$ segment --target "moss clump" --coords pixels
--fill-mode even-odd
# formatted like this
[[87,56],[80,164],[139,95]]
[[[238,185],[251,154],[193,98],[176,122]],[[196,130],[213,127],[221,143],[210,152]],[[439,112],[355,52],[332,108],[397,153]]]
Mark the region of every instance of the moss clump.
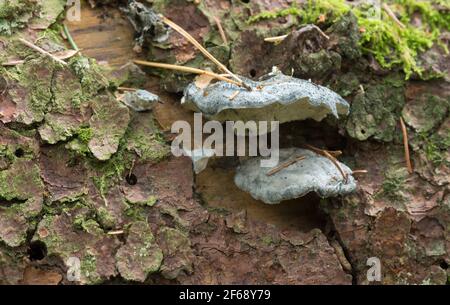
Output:
[[93,137],[93,133],[92,128],[88,127],[80,127],[77,131],[76,133],[78,138],[84,143],[88,143],[92,138]]
[[155,205],[158,200],[158,197],[153,195],[150,196],[144,200],[136,201],[127,200],[128,202],[129,203],[133,205],[137,205],[151,207]]
[[28,0],[2,0],[0,3],[0,35],[11,35],[14,29],[24,27],[32,16],[38,9],[36,1]]
[[111,157],[111,159],[107,161],[100,161],[93,159],[89,159],[89,166],[92,168],[93,172],[98,173],[97,175],[92,178],[95,186],[98,190],[105,201],[106,201],[105,195],[110,187],[115,183],[122,180],[123,174],[126,169],[131,167],[132,161],[130,155],[125,152],[123,148],[119,148],[119,151]]
[[415,135],[415,141],[419,142],[421,148],[425,154],[428,161],[432,162],[434,166],[438,166],[445,163],[445,164],[450,165],[448,161],[446,156],[450,148],[450,133],[445,138],[435,133],[420,132]]
[[[291,15],[299,18],[301,24],[313,23],[321,25],[329,25],[351,10],[357,17],[361,32],[360,46],[364,54],[372,54],[383,68],[401,67],[405,74],[407,80],[414,72],[420,76],[424,69],[418,65],[417,58],[418,54],[430,48],[434,42],[438,42],[441,29],[450,29],[450,19],[448,14],[442,13],[435,9],[431,3],[414,0],[395,0],[391,1],[395,6],[395,10],[401,14],[401,19],[407,27],[402,28],[384,11],[379,12],[380,18],[375,18],[373,8],[351,6],[343,0],[309,0],[300,8],[295,3],[289,8],[274,12],[262,12],[249,18],[249,23]],[[421,13],[423,27],[417,27],[409,23],[414,13]]]
[[108,73],[107,69],[102,67],[93,59],[81,56],[77,56],[72,58],[69,62],[69,65],[72,70],[78,77],[85,95],[91,96],[95,94],[102,89],[109,87],[109,82],[106,76]]
[[403,193],[401,193],[405,191],[405,183],[408,173],[404,167],[399,169],[391,169],[386,172],[384,181],[383,181],[380,192],[376,194],[376,197],[384,197],[392,201],[397,202],[405,202],[405,197]]
[[348,134],[352,137],[362,141],[372,137],[378,140],[389,142],[395,139],[396,134],[396,129],[399,119],[400,113],[405,103],[404,90],[404,82],[400,76],[393,75],[366,87],[364,92],[359,92],[355,97],[352,104],[352,109],[347,121],[346,126]]

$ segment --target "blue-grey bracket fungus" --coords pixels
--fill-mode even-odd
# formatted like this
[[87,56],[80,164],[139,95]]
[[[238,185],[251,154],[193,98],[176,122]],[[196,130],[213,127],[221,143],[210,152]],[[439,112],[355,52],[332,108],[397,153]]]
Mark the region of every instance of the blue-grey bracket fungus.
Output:
[[121,100],[126,105],[135,111],[139,112],[151,110],[160,100],[159,96],[156,95],[148,91],[144,90],[138,90],[130,92],[126,92]]
[[331,160],[312,151],[298,148],[291,148],[287,149],[280,149],[279,160],[280,164],[300,156],[305,156],[305,158],[292,164],[272,175],[266,175],[272,168],[261,167],[260,162],[260,156],[243,161],[236,171],[234,179],[235,184],[241,189],[249,193],[256,199],[268,204],[276,204],[282,201],[301,197],[311,192],[315,192],[322,198],[334,197],[351,193],[356,189],[356,182],[352,175],[352,170],[342,163],[339,164],[344,173],[347,174],[347,179],[344,178],[337,167]]
[[189,109],[202,112],[207,118],[222,121],[251,121],[277,121],[281,123],[298,120],[313,119],[321,122],[329,113],[338,118],[340,114],[347,115],[349,111],[349,104],[338,94],[327,88],[313,83],[309,81],[287,76],[275,68],[272,72],[264,76],[258,81],[242,78],[244,82],[252,88],[252,91],[224,81],[213,83],[201,89],[194,83],[189,84],[185,89],[182,104]]

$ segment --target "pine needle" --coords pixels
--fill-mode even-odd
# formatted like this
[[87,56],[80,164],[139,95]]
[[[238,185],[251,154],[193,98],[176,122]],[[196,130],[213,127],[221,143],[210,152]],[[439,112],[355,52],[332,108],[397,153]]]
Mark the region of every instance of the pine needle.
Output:
[[234,74],[224,65],[219,61],[201,45],[198,41],[182,28],[172,21],[165,17],[161,15],[161,19],[164,23],[172,28],[180,34],[192,44],[209,59],[214,63],[224,72],[228,74],[237,81],[238,85],[244,87],[249,90],[252,89],[242,81],[239,77]]
[[386,3],[383,3],[382,6],[383,8],[389,16],[400,28],[404,29],[407,27],[401,22],[400,22],[394,13]]
[[341,174],[347,184],[348,178],[348,176],[343,170],[339,164],[338,160],[335,158],[343,153],[340,151],[329,151],[317,148],[313,146],[306,144],[306,147],[323,156],[327,158],[334,164]]
[[213,16],[213,18],[215,21],[221,37],[224,43],[227,44],[228,44],[228,41],[225,33],[221,24],[220,19],[215,16]]
[[413,170],[410,157],[409,146],[407,130],[404,122],[401,116],[400,118],[400,122],[402,131],[403,139],[404,151],[407,169],[409,174],[413,174]]
[[213,72],[208,71],[190,67],[161,63],[144,61],[140,60],[134,60],[134,63],[141,65],[153,67],[158,68],[174,70],[182,72],[198,74],[200,75],[205,74],[213,77],[220,80],[233,84],[237,86],[241,86],[241,83],[239,83],[233,80],[220,75]]
[[273,168],[268,172],[265,174],[268,176],[270,176],[284,169],[297,162],[306,158],[305,156],[299,156],[291,160],[289,160]]

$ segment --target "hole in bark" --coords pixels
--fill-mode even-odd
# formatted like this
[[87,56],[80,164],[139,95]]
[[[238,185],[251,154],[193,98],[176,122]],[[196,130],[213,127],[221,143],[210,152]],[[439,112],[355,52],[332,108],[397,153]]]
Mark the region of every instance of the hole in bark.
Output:
[[447,270],[449,266],[447,262],[443,260],[444,261],[439,262],[441,263],[439,264],[442,269]]
[[137,178],[134,174],[130,174],[126,176],[126,180],[129,185],[136,185],[137,183]]
[[250,71],[250,75],[251,77],[255,77],[256,75],[256,70],[255,69],[251,69]]
[[47,248],[45,243],[41,241],[33,241],[32,243],[31,241],[28,251],[29,258],[31,261],[42,260],[47,254]]
[[361,129],[361,133],[364,135],[366,132],[364,129]]
[[20,158],[24,156],[24,150],[21,148],[17,148],[19,149],[16,149],[14,153],[16,157]]

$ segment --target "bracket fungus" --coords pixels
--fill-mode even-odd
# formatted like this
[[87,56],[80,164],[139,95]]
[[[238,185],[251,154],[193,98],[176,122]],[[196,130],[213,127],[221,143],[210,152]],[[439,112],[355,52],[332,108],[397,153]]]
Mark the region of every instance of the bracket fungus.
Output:
[[231,120],[277,121],[281,123],[298,120],[313,119],[321,122],[329,113],[338,118],[339,114],[346,115],[349,110],[349,104],[336,93],[327,88],[308,81],[288,76],[274,68],[272,72],[264,76],[258,81],[244,79],[244,81],[252,90],[246,89],[224,81],[215,82],[204,88],[200,88],[194,83],[189,84],[185,90],[182,102],[184,106],[193,110],[202,112],[207,118],[222,121]]
[[[356,184],[355,180],[352,176],[352,171],[344,164],[338,163],[339,167],[334,164],[330,159],[310,150],[298,148],[280,149],[280,163],[286,162],[291,163],[282,170],[270,175],[271,168],[260,167],[260,156],[243,161],[237,170],[234,180],[235,184],[241,189],[250,193],[255,199],[260,200],[268,204],[276,204],[282,201],[301,197],[310,192],[315,192],[322,198],[334,197],[351,193],[356,189]],[[289,160],[297,158],[297,162],[289,162]],[[345,175],[345,178],[340,171],[339,166]],[[298,158],[301,156],[305,158]]]
[[139,112],[151,110],[160,100],[159,96],[156,95],[148,91],[139,89],[139,90],[127,92],[123,95],[122,102],[129,107],[135,111]]

